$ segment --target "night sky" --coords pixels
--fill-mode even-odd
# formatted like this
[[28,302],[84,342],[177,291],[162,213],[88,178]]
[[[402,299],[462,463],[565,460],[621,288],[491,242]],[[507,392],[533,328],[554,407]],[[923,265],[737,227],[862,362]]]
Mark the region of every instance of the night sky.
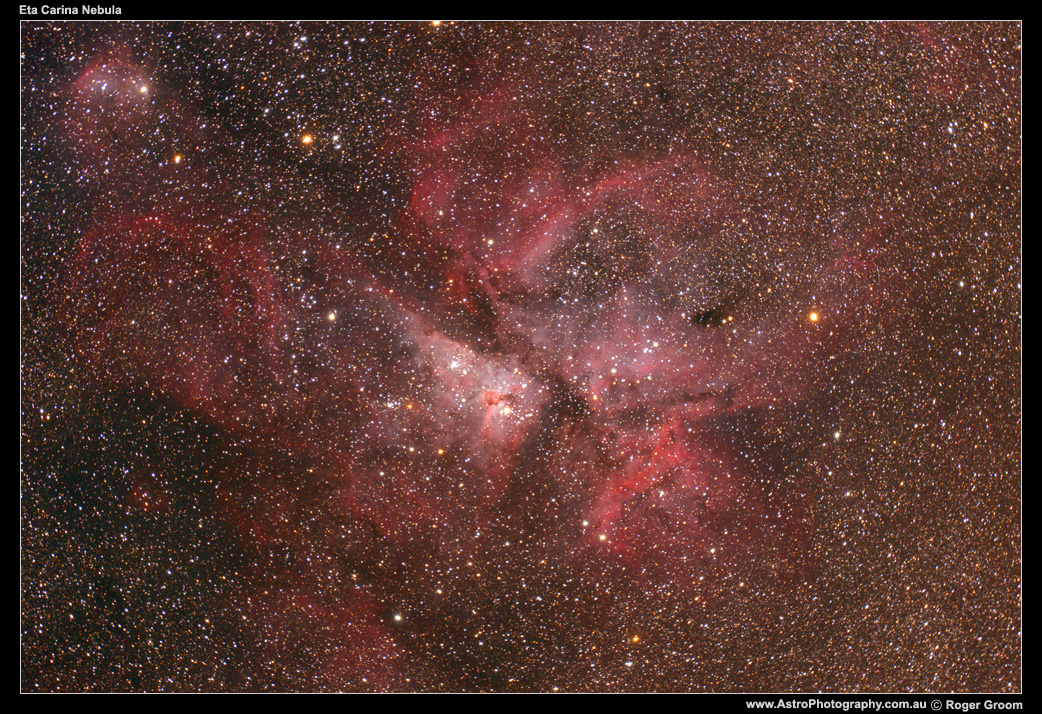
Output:
[[1019,23],[28,23],[21,23],[21,689],[28,691],[1019,691],[1021,687],[1021,27]]

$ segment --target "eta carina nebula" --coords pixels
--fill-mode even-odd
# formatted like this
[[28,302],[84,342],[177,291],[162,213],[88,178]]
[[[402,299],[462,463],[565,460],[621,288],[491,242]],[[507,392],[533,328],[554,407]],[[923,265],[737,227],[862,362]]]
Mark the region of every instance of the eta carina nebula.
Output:
[[23,326],[23,688],[27,690],[316,691],[760,691],[1019,690],[1019,360],[1019,152],[1019,25],[650,24],[47,24],[23,25]]

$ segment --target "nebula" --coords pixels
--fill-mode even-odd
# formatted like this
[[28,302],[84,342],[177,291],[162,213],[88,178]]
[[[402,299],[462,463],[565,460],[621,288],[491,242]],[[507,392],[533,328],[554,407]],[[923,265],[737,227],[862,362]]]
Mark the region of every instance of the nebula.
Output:
[[[370,141],[312,124],[281,136],[286,146],[249,149],[233,113],[215,119],[203,98],[190,99],[168,67],[159,78],[127,48],[97,53],[65,86],[63,131],[71,165],[85,178],[91,206],[65,257],[55,318],[67,332],[68,360],[95,385],[185,414],[214,446],[184,462],[198,485],[169,481],[160,451],[128,470],[125,504],[132,511],[178,523],[189,491],[222,539],[213,572],[234,573],[234,593],[203,607],[242,649],[206,688],[359,691],[678,688],[741,689],[751,684],[701,672],[699,684],[669,667],[633,686],[590,677],[617,641],[632,649],[658,627],[663,651],[709,649],[701,630],[741,608],[779,629],[822,570],[820,495],[832,476],[792,425],[825,414],[837,384],[852,384],[865,359],[863,347],[896,328],[912,287],[894,264],[909,219],[880,191],[822,207],[820,198],[792,189],[784,202],[754,194],[749,183],[774,179],[736,170],[697,142],[648,139],[657,121],[683,124],[668,79],[640,76],[644,121],[621,109],[588,121],[583,109],[607,96],[580,93],[548,112],[537,60],[520,60],[506,72],[477,62],[472,80],[417,81],[405,101],[385,87],[382,100],[406,102],[402,122],[385,123]],[[331,165],[293,173],[278,152],[310,156],[350,142],[363,149],[372,185],[352,196],[355,170]],[[333,26],[299,34],[297,49],[332,40]],[[611,42],[627,34],[622,25],[590,30],[589,43]],[[230,96],[247,95],[246,80],[216,80]],[[582,31],[563,25],[544,29],[557,42]],[[249,75],[261,96],[274,81],[266,73]],[[916,40],[901,31],[880,41],[905,46]],[[926,78],[929,95],[957,91]],[[370,49],[348,39],[354,63]],[[929,26],[923,52],[936,51]]]
[[[723,196],[716,179],[691,156],[631,158],[606,149],[573,166],[531,137],[547,131],[505,97],[518,90],[505,87],[459,119],[426,127],[410,149],[418,164],[408,205],[373,245],[335,247],[303,237],[275,242],[260,219],[154,211],[107,220],[81,239],[70,274],[72,317],[85,360],[157,390],[230,433],[316,464],[292,488],[321,484],[335,491],[323,517],[372,533],[360,560],[392,548],[413,567],[448,573],[459,559],[484,560],[491,529],[564,567],[602,561],[641,588],[671,583],[695,597],[725,572],[766,567],[780,580],[801,578],[806,516],[791,484],[776,485],[716,432],[736,414],[748,419],[739,435],[762,422],[761,412],[793,407],[813,393],[813,366],[877,319],[889,287],[872,265],[871,242],[863,232],[826,251],[824,263],[794,287],[765,298],[769,284],[754,283],[749,258],[767,246],[750,239],[737,257],[721,254],[741,208]],[[271,513],[238,515],[243,536],[284,542],[297,559],[313,548],[288,504]],[[335,624],[348,648],[387,648],[368,599],[359,597],[329,616],[367,623],[359,634]],[[311,273],[298,301],[273,268],[290,246],[308,256]],[[140,69],[122,65],[123,74],[137,87]],[[806,317],[816,303],[824,316],[818,325]],[[74,85],[100,82],[92,69]],[[308,577],[289,600],[307,596]],[[462,550],[462,538],[487,532]]]

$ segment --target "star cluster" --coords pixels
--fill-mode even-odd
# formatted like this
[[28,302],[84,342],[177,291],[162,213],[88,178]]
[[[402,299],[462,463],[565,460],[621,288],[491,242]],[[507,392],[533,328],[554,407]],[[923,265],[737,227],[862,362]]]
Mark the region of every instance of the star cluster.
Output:
[[29,23],[22,23],[22,293],[21,688],[39,691],[1020,691],[1020,200],[1020,25],[1016,23]]

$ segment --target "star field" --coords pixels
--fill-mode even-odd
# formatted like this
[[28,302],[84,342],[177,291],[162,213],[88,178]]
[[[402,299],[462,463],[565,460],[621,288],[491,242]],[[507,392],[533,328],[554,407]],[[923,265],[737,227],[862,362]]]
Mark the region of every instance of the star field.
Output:
[[21,688],[25,691],[482,691],[1015,692],[1021,689],[1021,27],[1019,23],[568,23],[22,22],[21,29]]

